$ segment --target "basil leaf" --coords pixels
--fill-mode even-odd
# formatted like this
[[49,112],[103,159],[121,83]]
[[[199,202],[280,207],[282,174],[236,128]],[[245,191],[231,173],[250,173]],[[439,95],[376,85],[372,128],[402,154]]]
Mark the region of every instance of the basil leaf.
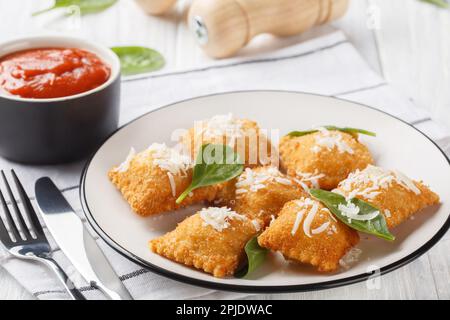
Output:
[[157,51],[149,48],[137,46],[126,46],[124,47],[116,47],[110,48],[115,52],[119,58],[121,62],[121,69],[123,75],[133,75],[151,72],[161,69],[165,64],[165,60],[163,56]]
[[319,132],[317,131],[319,130],[310,130],[308,131],[294,131],[289,133],[288,136],[293,137],[300,137],[308,135],[315,133]]
[[266,257],[269,250],[261,247],[258,243],[257,239],[259,235],[257,235],[247,242],[245,248],[245,252],[247,256],[247,261],[245,265],[239,270],[235,273],[235,277],[240,278],[245,278],[257,269],[264,262]]
[[[361,129],[346,127],[326,126],[324,126],[325,129],[333,131],[339,131],[353,135],[355,138],[358,134],[362,134],[375,137],[376,133],[362,129]],[[294,131],[288,134],[289,136],[294,137],[299,137],[319,132],[319,130],[311,130],[307,131]]]
[[448,8],[450,7],[450,3],[449,5],[448,1],[442,0],[421,0],[421,1],[429,3],[437,6],[441,8]]
[[340,204],[345,205],[347,204],[347,200],[343,196],[336,193],[326,191],[318,189],[313,189],[309,191],[312,196],[321,202],[341,221],[345,224],[354,229],[361,232],[371,234],[386,240],[391,241],[395,240],[395,238],[388,230],[385,219],[380,210],[366,202],[356,198],[355,198],[350,201],[360,209],[359,215],[366,215],[376,211],[380,211],[380,214],[371,220],[362,221],[353,219],[349,223],[349,218],[342,214],[342,213],[338,208]]
[[179,205],[189,194],[189,193],[198,188],[217,184],[231,180],[240,175],[243,171],[244,167],[239,158],[239,156],[233,149],[228,146],[211,144],[203,145],[197,157],[196,164],[194,168],[192,183],[175,202]]
[[31,15],[35,16],[60,8],[67,8],[72,6],[76,6],[80,9],[80,13],[83,15],[87,14],[96,13],[103,11],[114,5],[118,0],[55,0],[53,6],[43,10],[36,12]]

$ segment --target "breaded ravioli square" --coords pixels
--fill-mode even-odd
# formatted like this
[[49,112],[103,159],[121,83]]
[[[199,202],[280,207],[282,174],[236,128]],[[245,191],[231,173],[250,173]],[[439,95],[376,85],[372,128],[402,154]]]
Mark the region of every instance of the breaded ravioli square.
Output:
[[174,210],[188,205],[205,201],[211,201],[216,197],[217,191],[222,187],[218,185],[198,189],[194,191],[185,199],[181,205],[176,205],[176,200],[181,193],[188,188],[192,180],[192,165],[190,157],[183,155],[176,150],[168,147],[163,144],[154,144],[149,148],[143,152],[136,154],[133,149],[125,162],[118,166],[113,168],[109,173],[109,177],[112,182],[120,191],[133,210],[141,216],[148,216]]
[[150,249],[154,252],[169,259],[185,265],[197,268],[220,278],[233,275],[245,255],[244,248],[246,244],[259,230],[260,221],[255,220],[251,220],[227,208],[215,208],[206,208],[181,222],[174,231],[170,232],[159,238],[149,241]]
[[353,247],[359,243],[359,236],[357,232],[342,223],[335,218],[330,211],[319,202],[310,198],[302,198],[287,203],[281,211],[277,219],[258,237],[258,241],[261,246],[280,253],[288,260],[312,265],[317,268],[320,272],[331,272],[336,271],[339,267],[339,262],[346,254]]
[[352,172],[358,169],[363,169],[374,162],[371,154],[366,146],[359,142],[358,138],[350,134],[339,131],[330,131],[320,127],[318,132],[298,137],[286,136],[281,139],[279,146],[280,158],[281,166],[289,175],[294,176],[301,182],[305,184],[310,188],[320,188],[326,190],[332,190]]
[[222,190],[218,194],[219,201],[229,206],[241,214],[245,215],[251,219],[262,219],[266,227],[278,214],[284,204],[292,200],[300,198],[307,195],[300,185],[291,178],[280,172],[278,168],[270,166],[265,167],[248,168],[234,181],[230,183]]
[[428,206],[434,205],[439,203],[439,196],[435,193],[427,186],[420,182],[412,180],[399,171],[386,170],[382,168],[374,166],[369,166],[365,169],[356,171],[343,181],[339,185],[334,191],[350,199],[355,197],[368,202],[379,209],[384,214],[388,228],[394,228],[409,218],[415,213]]
[[257,123],[251,120],[235,118],[231,113],[227,115],[217,115],[208,120],[198,121],[193,128],[189,129],[187,133],[181,137],[180,142],[184,147],[187,152],[191,154],[192,159],[196,159],[198,152],[204,144],[220,144],[227,145],[234,149],[239,155],[242,162],[247,167],[254,167],[262,165],[270,165],[268,164],[278,165],[278,155],[267,136],[261,129]]

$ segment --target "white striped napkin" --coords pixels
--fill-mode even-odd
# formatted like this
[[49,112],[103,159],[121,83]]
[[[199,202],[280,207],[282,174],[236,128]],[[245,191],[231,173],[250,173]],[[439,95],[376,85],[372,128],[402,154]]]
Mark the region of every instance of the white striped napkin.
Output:
[[[444,128],[431,120],[427,112],[414,106],[409,99],[397,93],[381,78],[371,70],[342,32],[336,31],[329,34],[303,43],[266,54],[250,57],[222,61],[196,69],[160,74],[132,79],[123,82],[123,91],[121,125],[153,109],[176,101],[212,93],[257,89],[276,89],[309,92],[338,97],[367,104],[392,114],[412,124],[435,140],[450,154],[450,133]],[[154,274],[127,260],[108,247],[102,240],[98,241],[125,285],[136,299],[223,299],[244,298],[245,294],[230,293],[199,288],[173,281]],[[37,263],[22,261],[8,256],[0,248],[0,264],[38,299],[63,299],[68,298],[63,289],[48,270]],[[0,169],[15,168],[22,179],[29,194],[33,195],[34,182],[41,176],[50,176],[63,191],[65,195],[80,215],[82,214],[78,197],[78,185],[83,163],[57,166],[39,167],[17,165],[0,158]],[[55,244],[55,259],[59,261],[71,275],[77,275]],[[88,298],[101,298],[100,293],[82,284],[81,289]]]

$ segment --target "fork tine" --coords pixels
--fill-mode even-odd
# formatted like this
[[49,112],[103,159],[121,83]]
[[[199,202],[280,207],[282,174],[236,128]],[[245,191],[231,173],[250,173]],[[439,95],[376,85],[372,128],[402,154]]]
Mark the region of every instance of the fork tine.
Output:
[[18,192],[20,200],[22,201],[25,212],[37,236],[44,236],[43,228],[42,227],[36,213],[24,188],[22,184],[16,174],[14,170],[11,170],[11,173],[16,186],[16,188]]
[[9,246],[12,244],[12,240],[3,221],[1,217],[0,218],[0,242],[4,244],[5,246]]
[[18,226],[22,231],[25,236],[25,240],[32,240],[33,238],[30,232],[20,211],[16,200],[13,194],[10,186],[6,178],[5,174],[3,170],[1,170],[1,174],[8,194],[18,221]]
[[[10,228],[10,230],[16,241],[22,240],[21,239],[20,234],[14,221],[12,218],[11,214],[4,197],[0,189],[0,201],[2,205],[4,214],[5,214],[6,221]],[[5,229],[6,231],[6,226],[4,224],[1,218],[0,219],[1,223]],[[5,238],[6,236],[8,237],[4,239],[10,238],[8,233],[7,230],[6,233]],[[1,234],[0,236],[2,236],[2,240],[3,240],[3,236]]]

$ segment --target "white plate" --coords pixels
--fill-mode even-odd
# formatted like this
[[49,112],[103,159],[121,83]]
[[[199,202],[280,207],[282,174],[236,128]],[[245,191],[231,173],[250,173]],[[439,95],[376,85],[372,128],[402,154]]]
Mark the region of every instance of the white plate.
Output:
[[[423,254],[442,237],[450,226],[450,189],[448,185],[450,178],[450,162],[442,151],[427,137],[409,124],[377,110],[354,103],[333,98],[301,93],[273,91],[249,91],[214,95],[197,98],[181,102],[155,110],[122,127],[102,145],[85,168],[81,183],[81,198],[87,219],[102,238],[112,247],[125,256],[159,274],[191,284],[217,289],[250,292],[284,292],[322,289],[361,281],[373,274],[375,270],[385,273],[402,266]],[[373,131],[379,135],[375,138],[367,137],[362,138],[374,155],[377,165],[392,169],[398,169],[415,179],[422,179],[441,196],[442,205],[427,209],[393,231],[397,239],[392,243],[363,235],[359,246],[363,251],[360,260],[352,269],[334,274],[320,274],[308,267],[285,262],[279,255],[273,253],[263,267],[255,273],[252,280],[232,278],[218,279],[207,274],[170,261],[151,252],[148,248],[148,241],[174,229],[177,223],[189,214],[195,212],[198,207],[148,218],[142,218],[134,214],[107,177],[108,169],[123,161],[132,146],[139,150],[145,149],[153,142],[172,144],[171,137],[173,130],[192,127],[194,121],[205,119],[217,114],[231,113],[238,117],[253,119],[266,129],[279,129],[282,135],[294,130],[300,130],[326,124],[357,127]]]

